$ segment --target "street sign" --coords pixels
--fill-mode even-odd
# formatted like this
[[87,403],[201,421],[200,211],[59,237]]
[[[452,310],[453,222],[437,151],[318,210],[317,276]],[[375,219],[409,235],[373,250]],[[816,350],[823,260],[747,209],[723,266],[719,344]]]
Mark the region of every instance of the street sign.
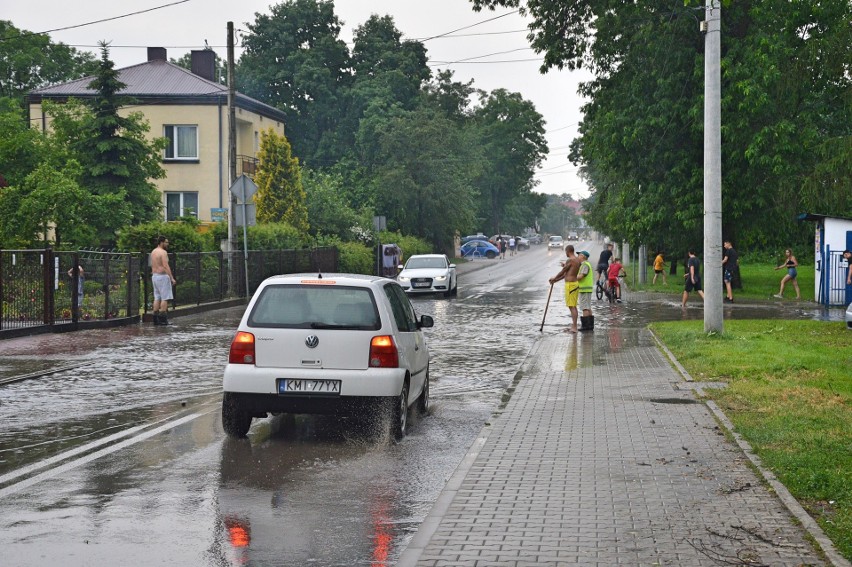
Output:
[[[254,203],[246,203],[237,206],[235,209],[235,226],[239,227],[242,226],[256,226],[256,207]],[[245,217],[248,217],[248,223],[245,222]]]
[[227,208],[211,208],[211,222],[222,222],[227,220],[228,210]]
[[255,193],[259,190],[254,181],[243,173],[241,176],[236,179],[229,189],[229,190],[236,198],[241,203],[246,203],[250,201]]

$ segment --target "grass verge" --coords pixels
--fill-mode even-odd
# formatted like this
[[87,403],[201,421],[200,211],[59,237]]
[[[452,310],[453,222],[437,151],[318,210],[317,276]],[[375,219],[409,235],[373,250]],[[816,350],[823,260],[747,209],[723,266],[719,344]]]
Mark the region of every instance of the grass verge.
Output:
[[723,335],[705,335],[702,320],[652,324],[651,328],[696,381],[727,381],[728,388],[704,390],[723,410],[764,463],[817,521],[845,558],[852,560],[852,332],[842,323],[812,321],[728,320]]
[[[740,270],[742,289],[733,289],[734,299],[758,299],[776,301],[781,301],[771,296],[779,292],[781,278],[786,274],[786,270],[774,270],[775,266],[768,264],[740,264]],[[661,276],[657,278],[656,286],[651,283],[654,276],[653,268],[649,266],[647,273],[647,283],[643,284],[635,283],[633,271],[637,266],[629,266],[627,270],[627,276],[626,281],[631,291],[644,291],[666,293],[679,295],[683,293],[684,283],[683,269],[675,276],[667,274],[667,285],[663,285]],[[801,301],[814,301],[814,288],[815,272],[813,266],[799,266],[797,279],[801,293]],[[792,284],[788,282],[784,290],[785,299],[795,301],[796,294]]]

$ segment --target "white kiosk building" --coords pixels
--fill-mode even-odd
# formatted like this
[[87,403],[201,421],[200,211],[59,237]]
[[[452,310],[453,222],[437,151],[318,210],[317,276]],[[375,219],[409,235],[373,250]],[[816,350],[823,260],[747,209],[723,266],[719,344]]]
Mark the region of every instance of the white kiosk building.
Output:
[[848,263],[843,257],[844,250],[852,250],[852,219],[819,214],[803,213],[797,217],[799,221],[811,221],[816,222],[815,238],[815,297],[817,302],[827,307],[836,306],[845,306],[852,302],[852,286],[847,286],[846,281]]

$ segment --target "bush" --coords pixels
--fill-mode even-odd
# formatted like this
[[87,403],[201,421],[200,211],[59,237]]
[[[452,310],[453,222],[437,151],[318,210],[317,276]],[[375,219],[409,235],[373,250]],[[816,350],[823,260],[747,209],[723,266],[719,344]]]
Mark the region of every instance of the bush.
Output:
[[194,252],[199,252],[203,250],[204,239],[193,227],[185,223],[152,222],[124,228],[120,231],[117,245],[120,252],[133,252],[150,253],[157,245],[157,237],[161,235],[167,237],[170,243],[169,252],[173,253]]
[[373,252],[373,248],[357,242],[339,242],[334,245],[338,248],[339,254],[339,267],[341,272],[349,273],[368,274],[375,274],[375,257]]

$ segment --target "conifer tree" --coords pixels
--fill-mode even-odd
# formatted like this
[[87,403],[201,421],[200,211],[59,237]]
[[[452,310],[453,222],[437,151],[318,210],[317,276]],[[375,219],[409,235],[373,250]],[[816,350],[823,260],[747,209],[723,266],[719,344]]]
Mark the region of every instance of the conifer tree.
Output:
[[307,233],[309,227],[307,218],[306,195],[301,179],[301,172],[298,159],[292,156],[290,144],[286,137],[277,134],[270,128],[261,132],[260,149],[258,154],[259,164],[256,180],[258,190],[254,197],[257,208],[257,218],[260,223],[285,222],[302,232]]

